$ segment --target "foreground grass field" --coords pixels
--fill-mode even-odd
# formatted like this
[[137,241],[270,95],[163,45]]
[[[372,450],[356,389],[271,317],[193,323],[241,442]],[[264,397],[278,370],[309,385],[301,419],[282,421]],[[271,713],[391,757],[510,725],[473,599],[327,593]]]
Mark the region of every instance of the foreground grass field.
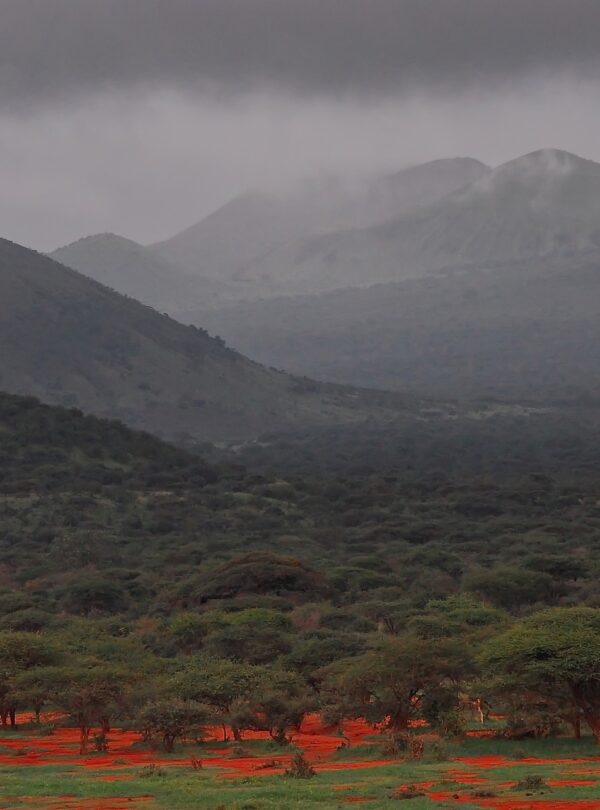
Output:
[[182,746],[171,756],[143,749],[132,734],[114,731],[110,751],[83,757],[76,756],[74,729],[57,729],[49,735],[27,728],[15,733],[5,732],[0,736],[0,808],[39,808],[43,810],[202,810],[268,810],[314,808],[329,810],[363,804],[374,810],[395,807],[416,810],[435,808],[492,808],[504,810],[600,810],[600,753],[589,739],[576,740],[565,739],[516,742],[491,738],[470,738],[447,747],[427,737],[423,760],[386,759],[377,736],[365,733],[348,747],[338,747],[339,737],[313,732],[298,736],[317,772],[312,779],[299,779],[284,775],[291,755],[289,749],[279,749],[261,738],[225,745],[212,741],[200,746]]

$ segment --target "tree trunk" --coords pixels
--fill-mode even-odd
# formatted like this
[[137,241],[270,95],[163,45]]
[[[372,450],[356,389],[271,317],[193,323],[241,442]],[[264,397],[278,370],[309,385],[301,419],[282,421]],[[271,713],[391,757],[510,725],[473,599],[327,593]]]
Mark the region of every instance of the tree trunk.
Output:
[[223,742],[228,742],[229,740],[226,723],[222,723],[223,737]]
[[289,740],[286,736],[286,729],[282,727],[276,727],[270,729],[269,733],[272,739],[280,745],[283,746],[289,744]]
[[16,711],[15,707],[11,707],[9,710],[10,724],[12,729],[16,729],[17,728],[16,717]]
[[600,745],[600,714],[585,712],[585,720],[587,724],[590,728],[595,739],[596,743]]
[[401,710],[390,716],[388,724],[388,728],[394,733],[406,731],[408,728],[410,719],[410,715],[403,710]]
[[80,755],[87,754],[88,750],[89,736],[91,729],[87,724],[82,724],[80,727],[80,746],[79,753]]
[[172,753],[174,749],[175,736],[171,734],[163,734],[163,746],[166,753]]
[[236,726],[232,726],[232,731],[234,739],[237,743],[242,741],[242,734],[240,728]]
[[107,717],[103,717],[101,720],[101,730],[102,732],[105,736],[109,734],[111,730],[110,719]]

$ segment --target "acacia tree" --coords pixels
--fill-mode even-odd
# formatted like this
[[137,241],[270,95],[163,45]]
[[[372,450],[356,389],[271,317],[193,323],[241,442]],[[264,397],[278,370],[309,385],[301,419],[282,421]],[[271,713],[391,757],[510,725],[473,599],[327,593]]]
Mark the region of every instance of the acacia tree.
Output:
[[47,668],[45,675],[52,691],[52,702],[68,713],[78,726],[80,733],[80,754],[87,754],[90,734],[94,726],[100,726],[103,734],[109,733],[112,721],[117,717],[125,715],[131,707],[131,695],[130,686],[136,678],[135,674],[121,667],[95,662],[86,664],[61,667],[54,670]]
[[272,738],[279,744],[286,744],[290,741],[289,732],[298,730],[306,714],[316,708],[316,697],[297,673],[275,668],[265,669],[264,676],[245,705],[236,707],[240,714],[247,713],[249,727],[267,730]]
[[559,707],[560,716],[572,723],[576,734],[579,717],[583,717],[598,743],[600,743],[600,609],[586,608],[553,608],[531,616],[487,644],[481,659],[497,692],[507,692],[511,690],[530,691],[539,698]]
[[33,709],[36,723],[39,723],[44,706],[56,702],[58,693],[64,687],[64,677],[62,668],[55,666],[39,666],[19,673],[14,679],[11,693],[16,704],[23,708],[27,707]]
[[174,677],[170,683],[170,693],[179,698],[210,706],[216,719],[222,725],[224,742],[228,737],[227,727],[230,726],[235,739],[240,740],[243,729],[249,726],[244,722],[245,714],[239,710],[240,704],[244,704],[264,681],[267,671],[265,667],[247,664],[226,659],[206,659],[198,658],[191,661],[184,670]]
[[471,673],[472,663],[464,645],[451,639],[426,640],[415,636],[398,636],[379,640],[376,646],[362,656],[337,663],[323,670],[324,688],[331,704],[340,706],[340,713],[351,717],[363,717],[396,733],[405,731],[412,720],[419,716],[422,703],[426,695],[443,690],[454,695],[457,704],[460,685]]
[[289,735],[299,728],[305,715],[318,707],[316,697],[301,676],[294,672],[273,667],[242,665],[237,678],[232,670],[227,671],[226,663],[241,667],[238,662],[219,662],[229,677],[229,683],[219,684],[217,670],[212,674],[217,677],[210,690],[212,694],[207,693],[205,685],[200,684],[193,692],[198,697],[205,695],[213,710],[219,693],[227,704],[227,722],[231,727],[236,739],[241,739],[242,730],[249,729],[267,731],[274,740],[281,744],[288,744]]
[[186,701],[174,698],[161,700],[146,704],[139,713],[135,724],[147,741],[160,736],[164,750],[169,753],[173,751],[176,740],[184,738],[193,734],[198,736],[201,726],[210,721],[210,709],[194,701]]
[[6,632],[0,634],[0,718],[3,726],[7,724],[9,718],[12,727],[16,728],[16,710],[18,698],[16,691],[18,679],[26,672],[37,666],[41,666],[52,663],[56,660],[58,653],[47,641],[34,634],[25,632]]

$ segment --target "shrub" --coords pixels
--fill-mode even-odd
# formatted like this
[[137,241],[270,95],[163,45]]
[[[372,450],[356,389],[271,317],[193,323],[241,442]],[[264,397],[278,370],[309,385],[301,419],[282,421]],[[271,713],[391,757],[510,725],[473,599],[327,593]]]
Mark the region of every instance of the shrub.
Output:
[[155,764],[150,764],[143,767],[138,774],[140,778],[147,778],[162,777],[166,775],[165,770],[159,766]]
[[516,789],[521,791],[536,792],[540,792],[548,789],[548,786],[542,777],[538,775],[527,775],[516,784]]
[[415,785],[407,785],[402,787],[398,790],[391,794],[391,798],[403,800],[407,800],[424,797],[426,794]]
[[285,776],[296,778],[308,779],[315,776],[316,772],[308,760],[307,760],[302,753],[296,753],[293,757],[288,768],[285,770]]
[[449,760],[449,754],[448,749],[446,743],[442,740],[434,740],[428,748],[428,752],[435,761],[439,762],[443,762]]

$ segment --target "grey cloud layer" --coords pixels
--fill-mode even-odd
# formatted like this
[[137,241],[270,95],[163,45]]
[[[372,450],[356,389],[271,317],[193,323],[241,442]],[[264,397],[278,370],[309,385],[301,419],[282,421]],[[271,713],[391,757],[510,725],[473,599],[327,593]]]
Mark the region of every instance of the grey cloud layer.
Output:
[[439,87],[490,80],[503,80],[528,71],[571,68],[595,73],[599,66],[600,8],[599,0],[0,0],[0,102],[6,105],[54,100],[58,96],[69,98],[98,89],[126,88],[137,83],[183,85],[238,92],[265,85],[302,93],[389,94],[406,87],[424,84]]

